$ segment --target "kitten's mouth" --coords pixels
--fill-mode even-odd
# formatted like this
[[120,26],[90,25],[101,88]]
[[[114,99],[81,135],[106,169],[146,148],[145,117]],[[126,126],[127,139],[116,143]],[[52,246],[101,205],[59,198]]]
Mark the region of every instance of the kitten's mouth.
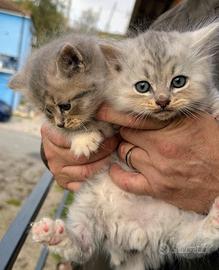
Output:
[[89,120],[77,121],[73,121],[73,120],[68,122],[68,123],[65,124],[64,129],[68,131],[74,131],[79,130],[86,129],[87,124],[90,122],[90,118]]
[[164,108],[166,109],[160,109],[153,112],[154,116],[155,117],[161,120],[167,120],[174,117],[177,113],[175,110],[168,108]]
[[172,112],[175,110],[168,108],[164,108],[166,109],[158,109],[153,112],[156,114],[165,113]]

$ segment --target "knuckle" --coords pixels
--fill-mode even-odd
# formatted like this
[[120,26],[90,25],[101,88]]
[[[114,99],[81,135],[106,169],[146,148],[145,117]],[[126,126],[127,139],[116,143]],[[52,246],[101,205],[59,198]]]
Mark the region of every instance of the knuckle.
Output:
[[121,182],[121,188],[124,190],[128,192],[131,192],[132,190],[132,186],[131,188],[130,183],[126,177],[124,177]]
[[87,165],[81,167],[81,176],[84,180],[85,179],[92,175],[93,172],[90,166],[85,166]]
[[66,177],[67,176],[65,176],[61,174],[60,174],[56,176],[55,175],[55,180],[59,186],[60,186],[64,188],[66,188],[68,183],[69,183],[69,182]]
[[158,143],[158,147],[160,154],[168,158],[171,158],[176,157],[177,153],[177,147],[174,143],[170,142],[160,142],[162,143]]
[[165,161],[160,162],[158,165],[157,164],[159,171],[160,171],[162,175],[167,175],[168,177],[169,173],[169,169],[170,170],[168,166]]

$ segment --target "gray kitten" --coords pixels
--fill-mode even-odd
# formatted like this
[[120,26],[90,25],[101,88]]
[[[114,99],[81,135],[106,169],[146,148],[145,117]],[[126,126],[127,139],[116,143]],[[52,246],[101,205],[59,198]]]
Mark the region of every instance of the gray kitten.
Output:
[[218,92],[212,79],[214,70],[213,57],[218,45],[218,23],[213,23],[199,30],[182,33],[175,31],[176,32],[149,31],[135,39],[129,40],[125,44],[121,44],[121,49],[116,48],[120,53],[120,57],[117,64],[121,66],[121,73],[116,72],[112,68],[112,78],[111,83],[107,85],[106,92],[106,97],[117,111],[130,112],[141,117],[153,117],[163,121],[181,115],[191,116],[207,111],[216,115],[218,114]]
[[[205,253],[209,253],[219,248],[219,199],[216,200],[207,216],[199,215],[193,212],[186,212],[164,202],[149,196],[137,196],[121,190],[113,184],[106,169],[86,182],[76,195],[74,203],[70,208],[66,224],[60,219],[53,221],[49,218],[45,218],[34,224],[32,231],[34,241],[48,244],[52,250],[56,251],[67,259],[82,264],[90,259],[94,253],[102,249],[109,253],[112,266],[119,270],[143,270],[151,268],[156,269],[167,260],[171,260],[174,256],[191,258],[201,256]],[[133,39],[117,44],[116,48],[110,47],[112,57],[106,59],[109,72],[107,78],[108,82],[104,94],[106,99],[117,109],[123,112],[131,113],[143,118],[149,116],[157,118],[162,121],[183,114],[190,116],[206,110],[215,113],[217,111],[212,109],[212,103],[216,100],[218,95],[212,81],[211,50],[214,45],[214,39],[219,29],[219,23],[215,23],[196,31],[184,33],[174,32],[161,32],[149,31]],[[121,164],[124,168],[128,169],[125,165]]]
[[94,116],[97,109],[103,101],[102,89],[104,89],[104,79],[107,75],[107,68],[104,53],[107,55],[107,46],[103,44],[99,45],[97,41],[92,37],[71,34],[53,41],[34,52],[28,60],[26,64],[11,80],[9,85],[12,89],[23,90],[37,108],[45,114],[47,120],[54,126],[59,128],[58,132],[63,132],[71,139],[71,149],[77,157],[83,154],[89,158],[90,152],[95,152],[98,148],[103,139],[102,133],[108,136],[111,134],[111,128],[106,123],[94,121]]

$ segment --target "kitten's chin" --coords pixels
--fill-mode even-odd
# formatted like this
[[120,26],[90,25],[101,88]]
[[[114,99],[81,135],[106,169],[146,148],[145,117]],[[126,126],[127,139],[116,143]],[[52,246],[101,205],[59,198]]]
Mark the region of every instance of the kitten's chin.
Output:
[[157,112],[151,114],[151,116],[159,120],[164,121],[169,120],[176,117],[179,114],[175,111],[164,111],[166,110]]

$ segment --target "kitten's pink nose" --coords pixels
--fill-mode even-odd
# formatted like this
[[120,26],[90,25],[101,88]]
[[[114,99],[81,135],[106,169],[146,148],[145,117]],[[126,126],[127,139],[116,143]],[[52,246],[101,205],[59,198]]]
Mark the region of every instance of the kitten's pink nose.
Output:
[[160,95],[156,101],[154,102],[161,107],[163,109],[164,109],[169,105],[170,101],[169,97],[161,95]]

